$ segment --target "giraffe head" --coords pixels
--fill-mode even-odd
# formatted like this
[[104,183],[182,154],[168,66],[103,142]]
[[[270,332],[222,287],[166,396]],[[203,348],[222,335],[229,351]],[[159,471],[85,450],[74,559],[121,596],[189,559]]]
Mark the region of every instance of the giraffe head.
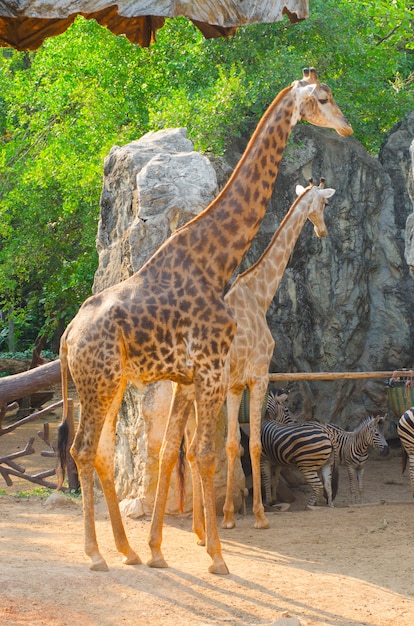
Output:
[[319,186],[314,186],[311,178],[310,185],[307,189],[298,184],[296,188],[296,193],[299,197],[298,202],[306,192],[306,197],[304,198],[307,208],[307,218],[313,223],[315,234],[319,237],[325,237],[328,233],[324,218],[324,208],[328,203],[328,199],[334,195],[336,190],[332,188],[324,188],[325,179],[321,178]]
[[346,136],[353,133],[353,129],[343,114],[333,98],[330,88],[324,83],[320,83],[314,68],[307,68],[303,70],[303,79],[292,82],[292,87],[298,96],[298,121],[303,119],[314,125],[331,128],[335,130],[342,136]]

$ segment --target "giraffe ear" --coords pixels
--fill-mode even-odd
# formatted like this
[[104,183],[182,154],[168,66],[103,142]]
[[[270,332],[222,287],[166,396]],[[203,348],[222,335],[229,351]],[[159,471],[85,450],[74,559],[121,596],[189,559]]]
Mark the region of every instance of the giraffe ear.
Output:
[[296,192],[297,196],[300,196],[305,190],[305,188],[301,185],[298,184],[296,187]]
[[303,95],[307,96],[311,96],[316,88],[316,84],[309,84],[302,87],[303,93]]
[[332,188],[327,188],[320,191],[325,198],[329,198],[331,197],[335,194],[336,190]]

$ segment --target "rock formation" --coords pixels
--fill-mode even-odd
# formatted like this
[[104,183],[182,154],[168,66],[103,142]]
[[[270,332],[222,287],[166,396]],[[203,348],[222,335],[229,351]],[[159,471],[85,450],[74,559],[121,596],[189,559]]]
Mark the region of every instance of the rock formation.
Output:
[[[405,227],[405,259],[413,279],[414,277],[414,209],[413,212],[408,216]],[[414,140],[412,140],[409,148],[411,163],[411,167],[408,172],[407,179],[407,190],[413,204],[414,204]],[[413,132],[414,122],[414,113],[407,116],[404,126],[408,126]],[[410,132],[407,132],[407,140],[409,140]],[[404,146],[406,150],[406,141]]]

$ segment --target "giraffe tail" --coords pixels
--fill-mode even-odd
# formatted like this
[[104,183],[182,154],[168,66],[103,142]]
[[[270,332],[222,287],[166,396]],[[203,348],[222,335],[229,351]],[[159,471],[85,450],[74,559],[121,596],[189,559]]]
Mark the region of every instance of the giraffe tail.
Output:
[[185,460],[186,456],[185,443],[184,437],[181,442],[178,456],[176,469],[177,471],[178,486],[179,506],[179,511],[182,515],[184,511],[185,493]]
[[65,341],[65,335],[63,335],[61,341],[60,354],[59,354],[61,369],[61,378],[63,409],[63,413],[62,422],[58,428],[57,439],[57,458],[56,473],[58,481],[56,490],[60,490],[62,488],[65,477],[65,471],[67,460],[67,447],[69,434],[68,417],[68,378],[67,355],[67,351]]

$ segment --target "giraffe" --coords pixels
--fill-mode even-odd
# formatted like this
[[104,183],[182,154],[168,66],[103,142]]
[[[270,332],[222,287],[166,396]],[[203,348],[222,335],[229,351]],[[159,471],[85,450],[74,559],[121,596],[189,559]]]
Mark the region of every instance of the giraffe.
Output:
[[[313,223],[315,234],[319,237],[325,237],[327,233],[324,217],[324,210],[329,198],[334,195],[336,189],[324,188],[324,178],[317,187],[311,183],[306,189],[300,185],[295,186],[297,197],[282,221],[264,252],[254,265],[238,276],[224,298],[238,324],[226,361],[228,387],[227,398],[227,421],[228,431],[226,444],[227,472],[226,499],[224,505],[222,527],[228,529],[235,527],[233,496],[233,481],[235,461],[239,454],[240,438],[238,415],[243,391],[248,386],[250,393],[250,437],[249,446],[252,468],[253,490],[253,511],[255,515],[255,528],[269,528],[269,523],[264,513],[261,492],[261,476],[260,469],[261,447],[260,431],[262,406],[269,380],[269,370],[275,343],[267,324],[266,313],[280,283],[294,246],[307,219]],[[197,469],[194,458],[189,458],[195,478],[193,491],[196,495],[193,506],[193,525],[202,541],[203,515],[197,487]]]
[[[173,381],[173,394],[159,461],[159,476],[148,540],[151,552],[150,567],[168,567],[161,550],[163,521],[171,473],[176,463],[189,409],[195,403],[197,418],[196,435],[192,443],[202,484],[205,511],[206,549],[212,560],[209,571],[216,574],[227,574],[229,570],[223,558],[217,526],[213,480],[215,465],[214,435],[219,412],[225,398],[224,364],[237,326],[224,299],[225,287],[254,237],[264,216],[288,137],[294,125],[302,118],[316,125],[333,128],[344,137],[354,132],[334,100],[329,87],[319,82],[315,69],[303,70],[303,76],[280,92],[263,116],[235,170],[223,189],[204,211],[173,233],[139,271],[124,281],[88,298],[83,304],[62,335],[60,349],[64,414],[59,433],[59,448],[63,453],[67,424],[67,377],[69,369],[79,397],[80,417],[71,452],[78,469],[83,501],[85,551],[91,560],[90,569],[104,571],[109,568],[98,547],[95,525],[93,483],[94,469],[98,474],[107,504],[116,546],[126,564],[138,564],[142,561],[129,544],[122,521],[114,483],[114,451],[117,413],[128,381],[143,390],[148,383],[165,380]],[[60,487],[63,477],[63,456],[57,468]]]
[[233,477],[235,460],[239,450],[239,435],[238,416],[243,390],[247,385],[250,393],[250,435],[249,446],[252,468],[253,492],[253,509],[256,528],[268,528],[269,524],[262,505],[260,471],[261,443],[260,436],[261,410],[269,380],[269,370],[275,343],[267,323],[266,314],[280,283],[294,246],[307,219],[313,223],[316,236],[325,237],[327,233],[324,217],[324,210],[329,198],[334,195],[335,189],[330,188],[324,189],[324,182],[322,178],[319,187],[311,185],[306,189],[299,185],[296,188],[297,198],[282,221],[267,248],[256,263],[237,277],[225,298],[237,322],[237,329],[229,353],[227,361],[230,372],[230,382],[227,398],[228,432],[226,446],[228,465],[226,497],[223,509],[224,517],[221,525],[225,528],[235,527],[233,500]]

